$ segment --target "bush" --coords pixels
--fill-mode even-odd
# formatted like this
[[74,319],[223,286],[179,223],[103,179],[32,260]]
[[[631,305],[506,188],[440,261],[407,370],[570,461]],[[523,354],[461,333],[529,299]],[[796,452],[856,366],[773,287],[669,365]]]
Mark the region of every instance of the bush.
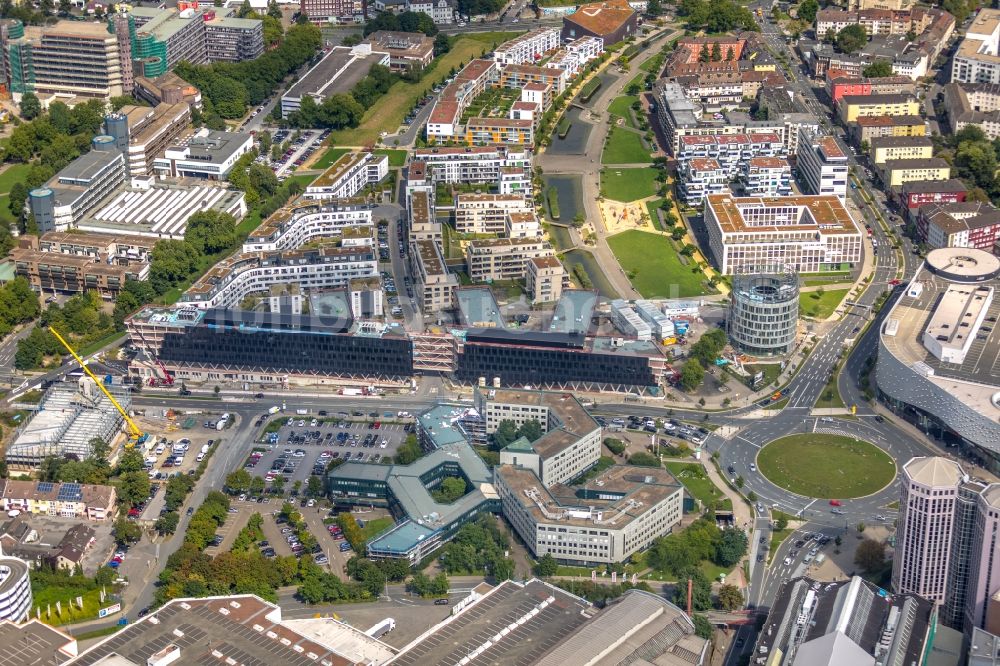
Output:
[[603,441],[604,445],[615,455],[622,455],[626,448],[625,443],[618,439],[614,438],[605,438]]

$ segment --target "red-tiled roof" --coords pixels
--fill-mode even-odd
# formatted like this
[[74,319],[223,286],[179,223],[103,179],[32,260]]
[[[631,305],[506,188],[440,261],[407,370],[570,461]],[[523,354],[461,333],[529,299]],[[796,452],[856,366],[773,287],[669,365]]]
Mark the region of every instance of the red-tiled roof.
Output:
[[608,0],[604,2],[598,2],[581,5],[576,12],[565,17],[564,21],[574,23],[588,31],[597,35],[605,35],[613,33],[634,16],[636,12],[631,8],[626,0]]

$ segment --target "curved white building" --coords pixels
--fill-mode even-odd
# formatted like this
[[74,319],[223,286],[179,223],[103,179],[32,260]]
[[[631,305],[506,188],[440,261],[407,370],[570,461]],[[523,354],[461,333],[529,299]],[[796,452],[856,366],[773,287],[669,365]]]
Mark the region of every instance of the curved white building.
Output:
[[892,410],[931,436],[949,445],[958,445],[996,474],[1000,470],[1000,361],[1000,330],[996,327],[1000,314],[1000,304],[994,295],[1000,284],[1000,262],[986,251],[964,248],[943,248],[932,252],[887,316],[880,332],[876,377],[879,396]]
[[28,618],[32,603],[32,594],[29,575],[29,568],[26,562],[17,558],[0,555],[0,620],[7,620],[15,622],[22,622]]
[[248,237],[243,246],[244,253],[295,249],[314,239],[335,237],[342,234],[345,227],[358,226],[370,226],[372,222],[371,205],[364,203],[337,202],[309,203],[276,212],[265,221]]

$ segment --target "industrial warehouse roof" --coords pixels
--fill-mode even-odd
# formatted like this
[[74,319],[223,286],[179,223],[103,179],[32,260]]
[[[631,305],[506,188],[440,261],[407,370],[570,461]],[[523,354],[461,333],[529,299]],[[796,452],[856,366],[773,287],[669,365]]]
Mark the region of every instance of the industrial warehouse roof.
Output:
[[339,46],[331,49],[329,53],[303,77],[288,90],[282,99],[300,99],[307,95],[322,100],[336,93],[348,92],[367,75],[373,66],[388,58],[388,53],[369,50],[370,46],[360,47],[343,47]]
[[226,212],[239,208],[243,193],[221,187],[189,184],[186,180],[176,184],[158,182],[151,187],[138,189],[124,188],[113,193],[97,206],[79,225],[82,229],[102,233],[117,232],[163,238],[183,239],[188,219],[197,212],[211,210]]

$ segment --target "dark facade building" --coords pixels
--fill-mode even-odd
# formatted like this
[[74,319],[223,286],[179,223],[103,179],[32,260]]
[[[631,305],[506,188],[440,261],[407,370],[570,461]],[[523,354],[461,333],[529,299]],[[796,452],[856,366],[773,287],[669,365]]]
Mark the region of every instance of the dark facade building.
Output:
[[408,337],[387,333],[383,328],[354,325],[350,319],[232,310],[214,310],[202,311],[192,309],[159,315],[170,319],[157,319],[155,315],[143,319],[133,318],[129,323],[141,339],[159,342],[156,354],[161,362],[178,368],[213,369],[234,372],[264,373],[402,380],[413,375],[412,344]]
[[649,357],[624,350],[600,349],[601,339],[588,339],[578,334],[562,334],[543,332],[524,332],[494,329],[469,329],[466,335],[464,346],[458,355],[456,377],[461,380],[474,383],[482,376],[489,382],[498,376],[504,386],[523,385],[551,387],[559,386],[610,385],[649,387],[658,383]]

